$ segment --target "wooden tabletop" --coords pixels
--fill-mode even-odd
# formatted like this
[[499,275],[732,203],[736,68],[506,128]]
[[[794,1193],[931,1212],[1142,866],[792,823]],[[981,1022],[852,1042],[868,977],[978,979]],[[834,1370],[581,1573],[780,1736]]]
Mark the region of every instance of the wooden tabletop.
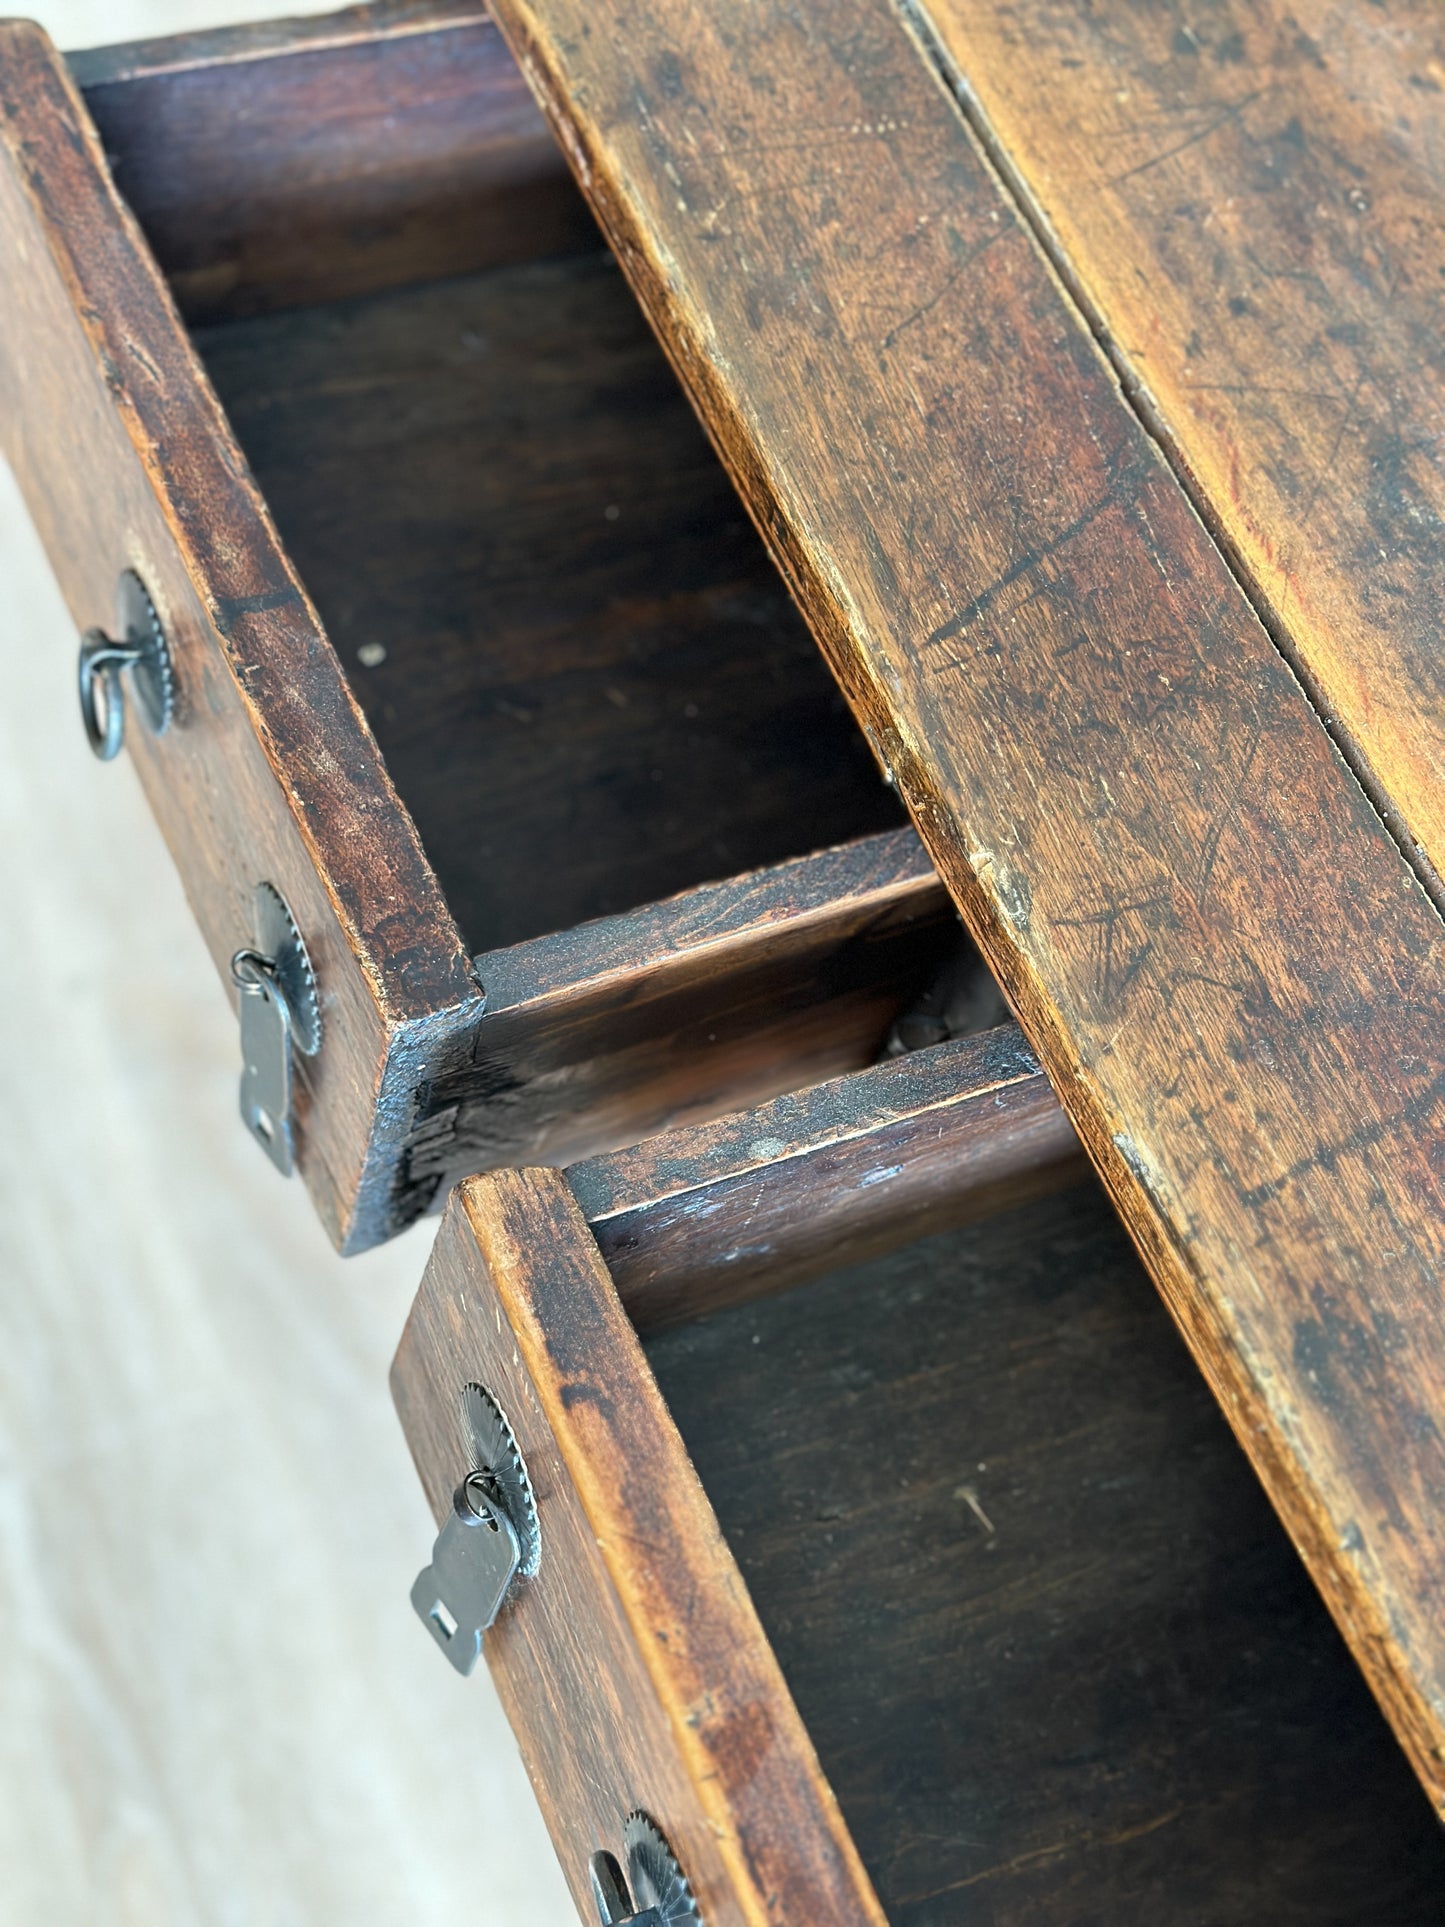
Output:
[[496,10],[661,338],[1170,1305],[1437,1804],[1445,1805],[1442,1246],[1445,1242],[1445,947],[1436,902],[1445,820],[1438,615],[1445,506],[1437,449],[1445,256],[1435,209],[1445,132],[1441,24],[1423,3],[1390,8],[1209,0],[1189,11],[1109,0],[937,0],[931,14],[885,0],[758,0],[726,10],[681,0],[497,0]]

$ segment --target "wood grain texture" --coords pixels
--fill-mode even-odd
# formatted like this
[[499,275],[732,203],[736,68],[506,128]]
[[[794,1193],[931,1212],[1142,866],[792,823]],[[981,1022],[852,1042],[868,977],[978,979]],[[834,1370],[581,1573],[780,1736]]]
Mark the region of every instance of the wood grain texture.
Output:
[[646,1353],[715,1509],[893,1927],[1118,1927],[1427,1927],[1445,1912],[1445,1837],[1104,1199],[1092,1185],[649,1340]]
[[687,1121],[719,1114],[858,1067],[877,1058],[891,1023],[957,941],[957,925],[945,893],[912,830],[901,830],[855,841],[474,959],[474,976],[485,992],[487,1010],[473,1030],[427,1064],[392,1202],[398,1220],[417,1214],[465,1174],[507,1164],[569,1163]]
[[567,1178],[635,1328],[645,1333],[802,1282],[842,1263],[858,1263],[935,1232],[974,1221],[1077,1182],[1085,1168],[1075,1135],[1016,1025],[1010,1024],[980,1036],[941,1043],[720,1120],[651,1138],[636,1147],[570,1167]]
[[99,144],[64,65],[36,27],[0,26],[0,226],[10,267],[0,283],[0,421],[10,457],[79,628],[112,622],[117,575],[131,565],[149,585],[174,646],[182,709],[170,734],[156,740],[133,718],[128,744],[225,982],[231,953],[250,936],[250,893],[264,876],[290,901],[319,971],[328,1046],[300,1067],[301,1171],[336,1242],[366,1242],[352,1215],[370,1163],[395,1163],[372,1133],[388,1102],[389,1062],[406,1063],[419,1021],[442,1027],[465,1021],[479,1001],[455,926],[312,608],[281,547],[136,226],[107,176]]
[[928,12],[970,109],[1094,318],[1122,375],[1242,571],[1273,633],[1305,676],[1372,790],[1390,803],[1405,847],[1422,846],[1427,886],[1445,900],[1445,677],[1437,644],[1445,608],[1445,350],[1445,254],[1439,212],[1445,181],[1445,22],[1431,1],[1345,7],[1332,0],[1222,0],[1143,7],[1113,0],[1085,8],[1041,0],[927,0]]
[[117,186],[135,214],[184,314],[191,318],[231,315],[341,297],[597,244],[595,227],[496,29],[474,5],[352,9],[329,18],[202,34],[74,55],[68,61],[104,144]]
[[762,0],[738,23],[688,1],[498,0],[497,14],[626,268],[850,697],[895,773],[924,839],[1436,1803],[1445,1804],[1445,1546],[1437,1502],[1445,1485],[1442,1129],[1445,958],[1441,922],[1135,415],[904,20],[882,0],[830,0],[803,13]]
[[194,331],[196,344],[282,536],[348,672],[470,950],[497,949],[901,822],[901,812],[608,253],[599,249]]
[[625,1814],[640,1804],[663,1828],[694,1884],[704,1919],[718,1927],[854,1927],[883,1919],[726,1546],[581,1215],[560,1172],[534,1171],[472,1179],[454,1195],[391,1375],[395,1399],[434,1512],[443,1517],[460,1469],[459,1395],[464,1383],[479,1378],[508,1413],[537,1493],[543,1561],[486,1638],[486,1653],[583,1917],[590,1918],[586,1858],[599,1846],[616,1851]]

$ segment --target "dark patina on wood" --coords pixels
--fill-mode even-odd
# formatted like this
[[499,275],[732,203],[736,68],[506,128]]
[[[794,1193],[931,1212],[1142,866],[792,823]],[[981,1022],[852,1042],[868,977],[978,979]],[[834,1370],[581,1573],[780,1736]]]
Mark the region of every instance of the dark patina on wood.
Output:
[[691,0],[609,6],[581,0],[498,0],[496,12],[613,244],[841,680],[896,776],[921,833],[1208,1376],[1435,1800],[1445,1806],[1445,1537],[1439,1523],[1445,1448],[1437,1416],[1445,1391],[1445,934],[1439,917],[1264,629],[904,18],[883,0],[753,8],[746,33]]
[[596,249],[194,331],[199,351],[294,562],[341,658],[471,951],[497,949],[902,821],[871,755],[609,254]]
[[1445,905],[1445,683],[1438,642],[1445,613],[1445,473],[1439,432],[1445,413],[1445,256],[1439,212],[1445,185],[1445,19],[1431,0],[1340,7],[1321,0],[1207,0],[1202,6],[927,0],[950,78],[1094,324],[1130,392],[1249,586],[1254,601],[1437,900]]

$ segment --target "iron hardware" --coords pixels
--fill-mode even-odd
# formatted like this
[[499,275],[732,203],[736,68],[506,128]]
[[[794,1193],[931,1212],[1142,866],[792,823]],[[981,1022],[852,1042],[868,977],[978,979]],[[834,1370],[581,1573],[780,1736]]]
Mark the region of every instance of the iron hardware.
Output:
[[257,934],[255,943],[237,950],[231,960],[231,975],[240,993],[240,1028],[243,1066],[240,1087],[240,1110],[247,1127],[282,1175],[290,1176],[296,1163],[293,1118],[293,1049],[310,1056],[320,1049],[321,1033],[319,997],[310,958],[290,910],[274,886],[262,882],[253,895],[253,917]]
[[418,1575],[410,1594],[414,1609],[457,1672],[470,1675],[482,1650],[482,1635],[495,1621],[517,1577],[536,1574],[542,1548],[535,1501],[525,1463],[504,1414],[484,1388],[472,1382],[462,1392],[461,1413],[468,1471],[454,1493],[452,1509],[435,1543],[431,1563]]
[[494,1622],[521,1564],[519,1537],[504,1509],[488,1490],[484,1473],[472,1473],[455,1491],[452,1511],[436,1541],[431,1564],[419,1574],[410,1594],[413,1606],[453,1666],[465,1676],[471,1673],[481,1652],[483,1634]]
[[125,715],[124,675],[129,672],[144,717],[154,734],[163,734],[174,716],[175,686],[170,650],[162,624],[146,588],[134,570],[122,573],[117,588],[117,639],[97,627],[84,632],[78,656],[78,691],[83,722],[89,744],[99,760],[113,760],[124,741]]
[[623,1829],[626,1870],[610,1852],[598,1851],[591,1856],[588,1869],[601,1927],[683,1927],[687,1923],[701,1927],[701,1917],[689,1883],[665,1837],[647,1814],[638,1810],[628,1816]]

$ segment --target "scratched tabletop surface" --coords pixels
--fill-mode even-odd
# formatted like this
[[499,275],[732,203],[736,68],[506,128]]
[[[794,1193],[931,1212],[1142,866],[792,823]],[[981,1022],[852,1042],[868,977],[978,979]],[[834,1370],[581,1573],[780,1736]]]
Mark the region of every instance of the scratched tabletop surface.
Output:
[[753,0],[745,16],[695,0],[495,0],[494,7],[643,303],[1177,1319],[1436,1803],[1445,1808],[1445,1527],[1445,938],[1430,821],[1445,788],[1435,730],[1445,497],[1436,444],[1445,384],[1438,323],[1445,255],[1436,176],[1445,143],[1439,9],[1217,0],[1196,6],[985,0]]

